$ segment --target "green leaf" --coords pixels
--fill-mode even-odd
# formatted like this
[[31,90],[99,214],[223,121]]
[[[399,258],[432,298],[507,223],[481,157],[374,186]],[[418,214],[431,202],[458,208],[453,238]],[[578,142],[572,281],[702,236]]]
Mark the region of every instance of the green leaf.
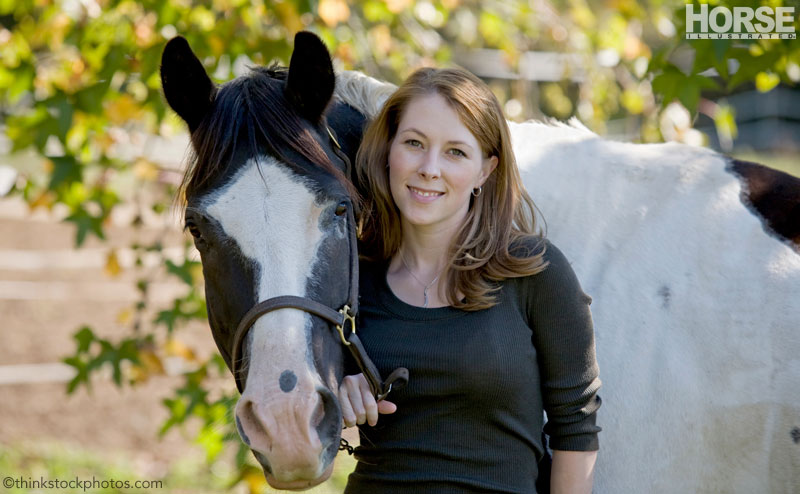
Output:
[[8,89],[8,97],[9,103],[17,103],[23,94],[32,89],[33,80],[35,75],[35,71],[33,67],[29,65],[22,65],[13,71],[14,77],[12,82]]
[[68,155],[61,157],[48,157],[53,164],[53,170],[51,174],[48,189],[55,190],[62,184],[69,184],[82,181],[82,167],[73,156]]
[[687,77],[682,72],[672,65],[668,65],[664,69],[662,73],[655,76],[652,82],[653,91],[661,95],[663,99],[662,105],[665,106],[677,98],[679,89]]
[[187,259],[183,265],[179,266],[174,263],[170,260],[167,260],[166,263],[167,271],[172,274],[178,277],[185,283],[190,286],[193,286],[193,282],[191,273],[189,269],[193,263]]
[[96,83],[75,93],[75,107],[87,113],[94,114],[102,114],[103,110],[102,102],[104,97],[108,90],[110,83],[110,78]]
[[97,339],[89,326],[83,326],[78,332],[73,335],[73,337],[78,343],[77,353],[87,353],[92,343]]
[[78,356],[63,358],[62,360],[65,364],[69,365],[75,369],[76,375],[71,379],[67,385],[67,393],[72,394],[79,384],[84,383],[88,388],[90,387],[89,374],[89,370],[87,364]]
[[71,127],[74,111],[72,106],[64,93],[60,92],[57,95],[45,101],[46,104],[51,113],[55,113],[55,135],[60,139],[62,143],[66,143],[66,136]]
[[139,348],[137,340],[133,339],[125,339],[119,347],[117,351],[118,355],[120,361],[127,360],[131,362],[136,364],[140,364],[139,352]]
[[739,66],[736,72],[728,82],[727,89],[731,90],[743,83],[748,82],[755,82],[758,74],[762,72],[770,71],[781,56],[780,50],[771,51],[758,55],[754,55],[747,49],[741,48],[739,49],[731,50],[731,55],[739,62]]
[[102,227],[102,218],[96,217],[89,214],[82,206],[79,206],[64,220],[73,223],[77,226],[76,237],[76,247],[82,246],[87,236],[90,232],[95,234],[98,238],[105,240],[105,236]]

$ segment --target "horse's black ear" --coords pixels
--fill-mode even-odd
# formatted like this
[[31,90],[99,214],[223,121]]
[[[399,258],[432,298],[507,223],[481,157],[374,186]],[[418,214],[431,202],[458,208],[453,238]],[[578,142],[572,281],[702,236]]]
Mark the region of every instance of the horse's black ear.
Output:
[[208,76],[201,62],[194,54],[185,38],[179,36],[170,40],[165,47],[162,55],[161,68],[161,75],[162,87],[167,101],[170,106],[188,125],[191,132],[195,130],[210,108],[216,91],[215,86]]
[[322,40],[311,32],[301,31],[296,34],[294,50],[291,59],[286,87],[287,95],[301,114],[312,122],[318,122],[329,102],[333,94],[335,83],[335,77],[330,55]]

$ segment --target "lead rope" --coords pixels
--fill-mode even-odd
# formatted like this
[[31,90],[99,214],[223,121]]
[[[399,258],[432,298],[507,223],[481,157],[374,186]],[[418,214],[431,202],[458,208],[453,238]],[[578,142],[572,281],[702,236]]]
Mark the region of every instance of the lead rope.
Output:
[[[331,129],[326,125],[328,133],[335,145],[332,149],[337,156],[344,162],[346,167],[345,172],[348,178],[350,178],[352,172],[351,163],[348,157],[343,153],[339,144]],[[337,451],[346,451],[348,455],[354,455],[354,447],[350,445],[346,439],[340,437],[340,443]]]

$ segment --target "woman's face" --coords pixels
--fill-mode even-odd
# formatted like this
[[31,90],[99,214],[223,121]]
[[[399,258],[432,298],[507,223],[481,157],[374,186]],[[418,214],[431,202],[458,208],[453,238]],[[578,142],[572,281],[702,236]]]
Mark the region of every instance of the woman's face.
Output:
[[463,124],[444,98],[437,93],[418,97],[410,101],[401,116],[396,135],[391,144],[388,158],[390,187],[393,198],[404,220],[415,226],[426,226],[457,227],[465,218],[469,207],[470,195],[473,189],[482,185],[497,164],[497,157],[485,158],[477,140]]

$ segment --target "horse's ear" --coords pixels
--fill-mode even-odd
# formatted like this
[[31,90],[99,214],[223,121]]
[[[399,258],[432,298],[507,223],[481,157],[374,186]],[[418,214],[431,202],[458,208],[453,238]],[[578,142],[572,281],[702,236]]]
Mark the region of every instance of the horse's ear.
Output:
[[162,87],[167,101],[170,106],[188,125],[191,132],[195,130],[206,114],[210,109],[216,90],[215,86],[208,76],[201,62],[194,54],[185,38],[179,36],[170,40],[165,47],[162,55],[161,68],[161,75]]
[[312,122],[318,122],[325,110],[333,94],[335,83],[335,76],[329,52],[325,45],[315,34],[305,31],[296,33],[294,50],[291,58],[286,88],[287,95],[301,114]]

